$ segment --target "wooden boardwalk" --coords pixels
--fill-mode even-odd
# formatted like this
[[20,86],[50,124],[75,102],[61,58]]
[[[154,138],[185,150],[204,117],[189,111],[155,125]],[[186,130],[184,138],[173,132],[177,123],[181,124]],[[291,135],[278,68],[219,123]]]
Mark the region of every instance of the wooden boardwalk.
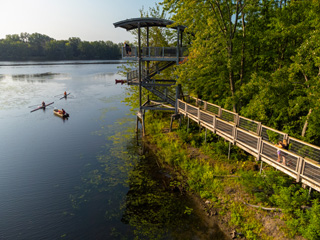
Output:
[[[222,137],[228,141],[254,156],[256,159],[266,163],[296,179],[296,181],[306,185],[320,192],[320,147],[313,145],[291,137],[287,134],[263,125],[259,122],[240,116],[236,113],[224,109],[219,106],[193,97],[194,105],[181,100],[177,99],[178,109],[179,113],[191,119],[205,128]],[[289,144],[289,151],[281,149],[285,156],[287,165],[277,162],[277,152],[278,148],[271,141],[270,136],[279,140],[287,140]]]

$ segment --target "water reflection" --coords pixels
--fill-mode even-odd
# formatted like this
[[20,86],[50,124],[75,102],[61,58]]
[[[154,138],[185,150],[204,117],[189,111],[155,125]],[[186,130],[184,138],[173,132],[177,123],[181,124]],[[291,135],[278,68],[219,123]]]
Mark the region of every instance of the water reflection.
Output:
[[55,79],[55,77],[60,75],[60,73],[56,73],[46,72],[45,73],[31,74],[21,74],[13,75],[11,76],[13,81],[24,81],[33,83],[34,82],[44,83],[47,81],[45,80]]
[[114,75],[114,73],[110,72],[108,73],[106,73],[96,74],[94,78],[96,79],[100,79],[109,78],[109,77]]
[[[143,155],[138,154],[143,146],[139,146],[134,129],[134,119],[127,118],[111,126],[102,126],[100,130],[94,133],[100,136],[105,136],[107,141],[104,147],[105,153],[97,156],[97,165],[87,165],[82,179],[83,183],[78,189],[78,193],[69,197],[75,210],[82,211],[91,205],[98,206],[97,202],[102,201],[104,206],[99,210],[104,212],[105,225],[100,230],[113,239],[225,239],[223,234],[216,225],[208,225],[194,208],[196,208],[184,192],[179,190],[178,184],[173,174],[159,167],[154,155],[148,151]],[[123,224],[119,225],[120,220]]]

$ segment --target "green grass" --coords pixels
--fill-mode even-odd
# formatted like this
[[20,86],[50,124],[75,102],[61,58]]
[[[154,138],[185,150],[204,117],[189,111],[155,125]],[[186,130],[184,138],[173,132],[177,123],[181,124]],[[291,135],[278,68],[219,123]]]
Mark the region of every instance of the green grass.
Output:
[[[146,114],[146,120],[148,140],[158,148],[156,155],[163,163],[168,164],[181,174],[181,179],[185,180],[186,188],[198,194],[204,199],[209,199],[213,206],[220,208],[219,215],[223,216],[230,214],[230,225],[243,233],[247,239],[270,239],[263,231],[263,225],[256,217],[256,212],[261,210],[251,208],[239,202],[235,202],[226,190],[235,189],[240,194],[244,193],[251,203],[262,206],[279,208],[283,209],[282,219],[286,222],[286,226],[283,230],[285,235],[292,238],[296,235],[301,235],[307,239],[320,239],[320,206],[318,201],[320,193],[313,191],[310,197],[307,189],[303,189],[300,184],[295,184],[293,179],[271,167],[266,167],[261,175],[254,158],[235,146],[232,145],[230,159],[227,158],[229,143],[208,131],[205,142],[205,131],[199,131],[199,127],[191,122],[188,130],[185,123],[179,129],[176,122],[174,126],[176,130],[172,133],[165,133],[164,129],[168,129],[170,125],[170,117],[164,113]],[[211,157],[205,159],[198,155],[193,156],[191,148],[197,148],[198,153]],[[218,178],[217,176],[234,174],[241,178]],[[305,210],[301,209],[302,205],[312,205],[311,209]]]

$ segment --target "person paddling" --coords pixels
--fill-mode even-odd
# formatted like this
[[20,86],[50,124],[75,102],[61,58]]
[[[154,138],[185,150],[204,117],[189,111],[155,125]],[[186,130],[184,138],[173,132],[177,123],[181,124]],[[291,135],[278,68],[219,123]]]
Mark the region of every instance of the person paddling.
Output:
[[63,115],[64,117],[66,113],[64,109],[60,109],[62,110],[59,110],[59,113]]
[[45,102],[43,100],[42,105],[42,107],[45,108],[46,106]]
[[67,97],[67,92],[65,91],[64,93],[64,97]]

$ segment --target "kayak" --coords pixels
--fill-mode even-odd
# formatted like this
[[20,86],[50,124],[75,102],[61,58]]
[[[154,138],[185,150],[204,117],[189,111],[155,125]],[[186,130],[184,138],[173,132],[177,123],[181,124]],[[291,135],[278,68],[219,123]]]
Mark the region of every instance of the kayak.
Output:
[[52,103],[47,104],[44,106],[40,106],[37,108],[33,110],[30,111],[32,112],[36,111],[40,109],[44,109],[48,106],[53,104],[55,102],[50,102]]
[[63,110],[58,109],[54,109],[53,111],[55,115],[60,117],[63,118],[68,118],[69,116],[69,114],[67,113],[63,114],[62,111]]
[[121,80],[115,79],[115,81],[116,85],[117,83],[121,83],[121,85],[127,82],[127,80]]
[[64,98],[67,99],[67,96],[71,93],[67,93],[69,94],[65,95],[58,100],[60,100]]

